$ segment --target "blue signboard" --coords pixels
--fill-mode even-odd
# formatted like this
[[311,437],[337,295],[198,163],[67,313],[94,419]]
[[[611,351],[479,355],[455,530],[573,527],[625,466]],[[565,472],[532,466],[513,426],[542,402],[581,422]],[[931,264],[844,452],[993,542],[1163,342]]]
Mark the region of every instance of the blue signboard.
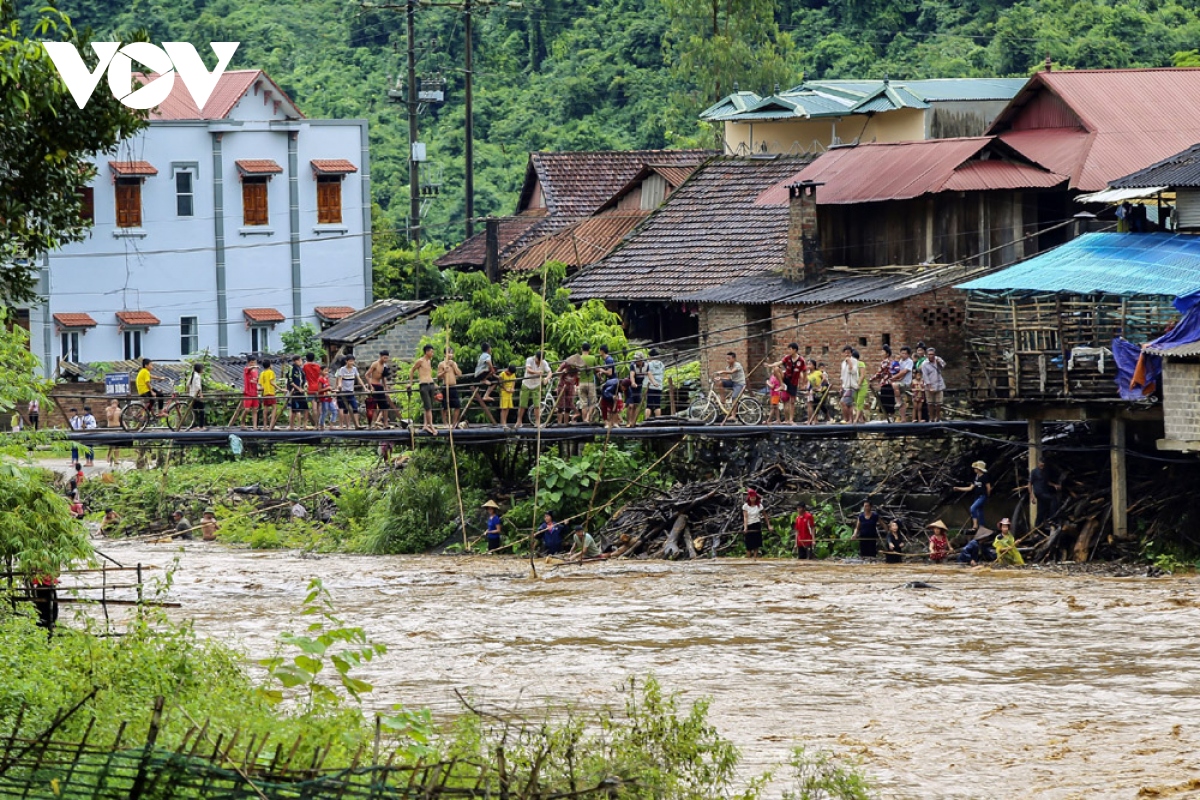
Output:
[[111,395],[124,396],[129,394],[130,388],[130,376],[128,372],[121,373],[110,373],[105,375],[105,395]]

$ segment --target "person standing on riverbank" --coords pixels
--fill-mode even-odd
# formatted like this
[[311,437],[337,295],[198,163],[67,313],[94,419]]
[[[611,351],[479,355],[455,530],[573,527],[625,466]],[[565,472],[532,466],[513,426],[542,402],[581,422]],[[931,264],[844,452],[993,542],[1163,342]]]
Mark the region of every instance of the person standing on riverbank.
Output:
[[1056,483],[1053,475],[1044,457],[1039,456],[1036,468],[1031,471],[1028,487],[1036,502],[1037,508],[1037,514],[1036,527],[1042,527],[1048,524],[1056,515],[1058,508],[1058,494],[1062,488],[1061,481]]
[[1019,550],[1011,529],[1011,522],[1009,518],[1003,518],[998,525],[998,533],[994,543],[997,563],[1012,566],[1023,566],[1025,562]]
[[762,546],[764,525],[769,526],[769,520],[761,504],[761,497],[755,489],[751,488],[747,492],[746,501],[742,507],[743,527],[743,532],[747,554],[751,559],[759,559]]
[[862,511],[856,518],[854,532],[852,538],[858,541],[859,556],[863,558],[877,558],[878,550],[879,527],[880,517],[869,500],[863,502]]
[[488,515],[486,523],[485,534],[488,552],[493,552],[499,549],[502,543],[502,519],[499,505],[494,501],[489,499],[481,506]]
[[797,507],[797,514],[793,526],[795,533],[795,547],[797,559],[806,560],[813,558],[813,552],[815,541],[815,519],[812,513],[808,511],[806,503],[800,502]]
[[889,524],[885,539],[885,563],[894,564],[902,562],[902,551],[904,539],[901,533],[898,521],[892,520]]
[[929,557],[931,562],[938,563],[945,561],[950,551],[950,546],[947,534],[947,526],[940,519],[927,526],[931,531],[929,538]]

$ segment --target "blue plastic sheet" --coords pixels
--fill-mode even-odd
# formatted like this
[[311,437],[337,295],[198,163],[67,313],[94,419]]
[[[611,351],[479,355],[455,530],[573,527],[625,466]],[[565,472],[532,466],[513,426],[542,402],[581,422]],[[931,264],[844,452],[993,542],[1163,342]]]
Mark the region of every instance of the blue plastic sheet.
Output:
[[[1116,384],[1121,398],[1127,400],[1139,400],[1152,394],[1156,391],[1161,378],[1162,366],[1160,357],[1144,353],[1141,347],[1119,337],[1112,340],[1111,348],[1117,369]],[[1141,372],[1135,386],[1135,373],[1139,373],[1138,366],[1140,359],[1144,359]]]

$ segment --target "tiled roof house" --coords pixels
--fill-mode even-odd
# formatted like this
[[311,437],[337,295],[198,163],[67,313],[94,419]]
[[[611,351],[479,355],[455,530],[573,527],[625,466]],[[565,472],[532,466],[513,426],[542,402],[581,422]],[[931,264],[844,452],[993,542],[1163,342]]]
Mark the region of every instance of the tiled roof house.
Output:
[[[528,246],[596,213],[650,164],[666,170],[693,169],[715,153],[707,150],[633,150],[623,151],[530,152],[516,214],[499,220],[498,259],[500,263],[512,262]],[[483,269],[486,259],[486,233],[480,232],[434,261],[438,268]],[[532,269],[526,266],[517,269]]]

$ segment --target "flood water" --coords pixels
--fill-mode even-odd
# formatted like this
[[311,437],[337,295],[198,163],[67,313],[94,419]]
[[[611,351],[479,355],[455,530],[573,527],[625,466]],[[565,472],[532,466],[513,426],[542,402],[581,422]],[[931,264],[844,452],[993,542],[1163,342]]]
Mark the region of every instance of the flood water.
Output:
[[[657,675],[664,685],[690,697],[711,696],[713,724],[743,749],[747,776],[781,762],[798,743],[860,758],[889,798],[1065,798],[1197,796],[1200,774],[1200,582],[1190,578],[1113,578],[1026,571],[965,571],[953,567],[868,565],[723,560],[676,564],[632,561],[545,568],[532,580],[528,562],[501,558],[301,556],[285,552],[254,552],[201,543],[186,544],[172,595],[200,631],[242,646],[255,659],[271,654],[278,632],[299,629],[296,613],[309,577],[322,577],[344,618],[388,645],[390,652],[362,675],[377,685],[365,703],[382,708],[396,702],[432,708],[445,719],[458,708],[453,689],[465,690],[487,706],[537,711],[566,703],[590,707],[622,703],[615,687],[627,676]],[[103,550],[124,563],[170,564],[178,545],[105,543]],[[939,590],[914,590],[899,586],[911,580],[929,581]]]

